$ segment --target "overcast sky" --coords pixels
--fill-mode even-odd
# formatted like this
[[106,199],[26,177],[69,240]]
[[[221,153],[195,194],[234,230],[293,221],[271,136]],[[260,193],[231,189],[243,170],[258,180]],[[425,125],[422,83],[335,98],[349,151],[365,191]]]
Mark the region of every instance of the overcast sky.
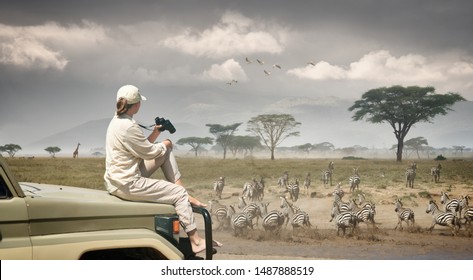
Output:
[[[284,100],[318,103],[333,97],[355,101],[369,89],[397,84],[401,85],[435,86],[437,93],[456,92],[473,101],[473,1],[350,0],[306,1],[253,1],[177,1],[16,1],[1,0],[0,6],[0,145],[14,143],[22,145],[91,120],[111,117],[114,111],[116,91],[122,84],[135,84],[148,99],[135,119],[149,123],[158,115],[180,122],[199,122],[205,130],[205,123],[228,124],[247,121],[250,117],[273,110]],[[265,62],[261,66],[257,59]]]

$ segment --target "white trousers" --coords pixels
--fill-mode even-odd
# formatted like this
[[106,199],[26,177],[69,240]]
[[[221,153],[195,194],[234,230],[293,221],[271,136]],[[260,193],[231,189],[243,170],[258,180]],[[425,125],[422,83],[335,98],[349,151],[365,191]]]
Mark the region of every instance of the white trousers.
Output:
[[[176,212],[185,231],[188,232],[196,229],[195,219],[189,199],[188,194],[184,187],[174,184],[181,176],[174,155],[169,148],[164,156],[151,160],[142,161],[140,168],[142,176],[136,180],[127,188],[120,188],[112,194],[126,200],[154,202],[174,205]],[[166,180],[154,179],[148,178],[161,167]]]

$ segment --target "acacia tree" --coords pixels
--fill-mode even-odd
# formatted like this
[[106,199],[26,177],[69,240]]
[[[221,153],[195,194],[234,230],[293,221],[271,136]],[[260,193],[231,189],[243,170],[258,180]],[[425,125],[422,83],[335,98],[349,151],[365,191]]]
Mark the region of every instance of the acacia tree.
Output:
[[3,146],[0,146],[0,152],[7,152],[10,157],[14,157],[15,153],[22,149],[21,146],[20,146],[16,144],[7,144]]
[[45,152],[46,151],[54,158],[55,158],[55,154],[61,151],[61,149],[59,147],[55,146],[54,147],[50,146],[50,147],[45,148]]
[[394,130],[394,133],[397,140],[397,161],[401,163],[404,141],[404,139],[413,125],[419,122],[432,122],[433,118],[438,115],[446,115],[448,111],[452,111],[451,107],[458,101],[466,101],[463,97],[456,93],[436,94],[434,87],[425,87],[411,86],[407,87],[396,86],[372,89],[363,94],[361,99],[356,101],[348,110],[355,112],[352,118],[355,122],[364,118],[371,123],[381,123],[385,122],[389,123]]
[[227,158],[226,157],[228,143],[231,141],[231,137],[237,129],[242,123],[233,123],[235,124],[224,126],[225,125],[215,124],[206,124],[207,127],[209,127],[209,132],[214,135],[216,143],[220,144],[222,146],[223,150],[223,159]]
[[243,156],[245,156],[249,153],[252,154],[254,149],[262,146],[260,142],[259,137],[251,136],[231,136],[228,146],[234,157],[239,152],[243,153]]
[[304,151],[308,156],[310,152],[310,151],[314,149],[314,146],[312,144],[308,143],[305,144],[297,146],[298,149]]
[[196,158],[198,154],[198,150],[204,145],[212,145],[213,143],[213,139],[209,137],[202,138],[200,137],[186,137],[188,138],[183,138],[179,139],[176,143],[179,145],[190,145],[191,147],[191,151],[194,151],[195,155]]
[[313,149],[319,151],[324,152],[328,151],[332,151],[336,148],[335,147],[332,143],[328,142],[324,142],[316,144],[313,145]]
[[420,156],[419,151],[424,150],[428,145],[428,141],[423,137],[415,137],[417,138],[412,138],[404,142],[404,146],[409,149],[416,151],[416,153],[419,160],[420,158]]
[[291,136],[299,136],[299,131],[296,131],[297,127],[302,123],[296,121],[292,115],[286,114],[262,114],[264,115],[259,115],[250,119],[247,124],[247,130],[259,137],[268,148],[271,153],[271,160],[274,160],[274,153],[275,149],[280,143],[286,139]]
[[460,152],[461,156],[463,154],[463,150],[467,147],[463,146],[458,146],[459,145],[455,146],[452,146],[452,147],[454,150],[455,155],[457,152]]

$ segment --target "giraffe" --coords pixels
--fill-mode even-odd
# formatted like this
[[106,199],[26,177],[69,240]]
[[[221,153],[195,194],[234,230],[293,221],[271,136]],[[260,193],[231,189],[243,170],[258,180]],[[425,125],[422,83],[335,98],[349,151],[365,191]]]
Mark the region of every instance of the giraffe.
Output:
[[80,144],[81,143],[78,143],[76,148],[74,152],[73,153],[73,158],[79,157],[78,156],[78,152]]

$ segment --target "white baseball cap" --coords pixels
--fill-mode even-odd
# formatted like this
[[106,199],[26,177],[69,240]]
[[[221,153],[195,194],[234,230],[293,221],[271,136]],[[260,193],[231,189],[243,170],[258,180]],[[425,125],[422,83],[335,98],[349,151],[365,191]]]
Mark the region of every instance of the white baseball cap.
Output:
[[117,95],[117,102],[120,98],[124,98],[126,99],[128,104],[133,104],[137,103],[142,100],[147,100],[147,98],[139,93],[139,89],[135,86],[131,85],[124,85],[118,90]]

